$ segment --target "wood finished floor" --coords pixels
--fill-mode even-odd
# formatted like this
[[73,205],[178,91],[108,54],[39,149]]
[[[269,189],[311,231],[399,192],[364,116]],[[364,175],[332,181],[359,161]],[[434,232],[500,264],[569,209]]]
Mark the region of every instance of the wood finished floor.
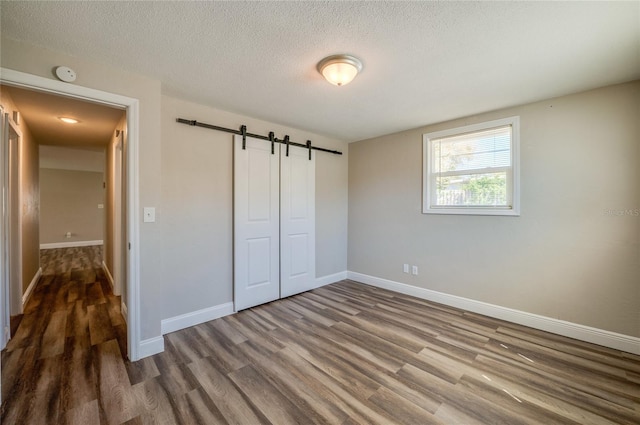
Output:
[[123,359],[122,326],[117,318],[119,302],[109,293],[99,269],[94,266],[43,278],[33,298],[38,305],[30,305],[16,337],[2,356],[3,388],[2,424],[296,424],[640,424],[640,357],[561,337],[349,281],[344,281],[164,336],[166,352],[132,363]]

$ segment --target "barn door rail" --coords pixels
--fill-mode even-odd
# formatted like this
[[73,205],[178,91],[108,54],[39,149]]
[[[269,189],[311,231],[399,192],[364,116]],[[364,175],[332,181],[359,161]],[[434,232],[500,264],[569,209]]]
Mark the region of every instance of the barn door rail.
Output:
[[272,154],[273,152],[273,144],[276,143],[285,144],[287,147],[287,155],[289,146],[296,146],[308,149],[309,151],[309,158],[311,161],[311,150],[316,150],[333,154],[342,155],[342,152],[335,150],[328,149],[312,145],[311,141],[307,140],[305,144],[297,143],[290,141],[289,136],[285,135],[283,139],[279,139],[275,137],[273,132],[270,132],[268,136],[265,136],[247,132],[247,127],[243,124],[239,130],[232,129],[205,123],[199,122],[195,120],[189,120],[181,118],[176,118],[176,122],[192,126],[202,127],[213,130],[225,132],[243,136],[243,149],[245,149],[246,143],[246,137],[250,137],[267,141],[272,143]]

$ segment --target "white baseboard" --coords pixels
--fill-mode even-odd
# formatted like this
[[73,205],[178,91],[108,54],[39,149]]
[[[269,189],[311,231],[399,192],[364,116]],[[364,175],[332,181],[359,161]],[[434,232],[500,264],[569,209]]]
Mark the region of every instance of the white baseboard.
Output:
[[161,321],[161,331],[162,335],[183,329],[225,316],[229,315],[234,313],[234,307],[233,302],[227,302],[229,303],[222,304],[173,317]]
[[115,289],[115,285],[114,280],[106,264],[103,259],[102,263],[102,267],[109,282],[112,290],[113,292]]
[[347,271],[348,279],[374,286],[461,309],[533,328],[627,352],[640,355],[640,338],[617,333],[574,323],[539,315],[452,295],[363,274],[355,272]]
[[150,356],[160,353],[164,351],[164,337],[160,336],[140,341],[138,352],[139,359]]
[[336,273],[320,277],[316,277],[315,281],[316,285],[313,289],[318,288],[323,286],[341,281],[347,279],[347,271],[343,271]]
[[100,245],[103,245],[103,240],[95,240],[91,241],[72,241],[68,242],[46,243],[40,245],[40,249],[50,249],[61,248],[80,247]]
[[24,311],[24,307],[28,301],[38,281],[42,274],[42,268],[39,268],[26,290],[22,296],[22,303],[23,309]]

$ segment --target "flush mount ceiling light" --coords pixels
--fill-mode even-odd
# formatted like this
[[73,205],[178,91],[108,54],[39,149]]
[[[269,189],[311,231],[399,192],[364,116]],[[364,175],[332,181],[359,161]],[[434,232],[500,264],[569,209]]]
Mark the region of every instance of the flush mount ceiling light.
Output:
[[357,58],[350,55],[340,54],[338,55],[333,55],[325,58],[318,63],[317,68],[327,81],[333,85],[342,86],[351,82],[362,69],[362,62]]
[[78,120],[73,118],[67,117],[58,117],[58,119],[68,124],[75,124],[79,122]]

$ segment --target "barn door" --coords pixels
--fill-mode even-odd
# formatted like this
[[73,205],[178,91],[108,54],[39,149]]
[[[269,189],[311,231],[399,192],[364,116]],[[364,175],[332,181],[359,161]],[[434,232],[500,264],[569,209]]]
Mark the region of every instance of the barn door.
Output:
[[246,137],[246,149],[242,149],[242,136],[235,136],[234,143],[234,298],[236,311],[309,290],[315,286],[315,154],[309,160],[309,149],[292,146],[287,147],[275,143],[273,155],[271,142]]
[[289,146],[289,157],[284,146],[281,152],[280,177],[280,217],[281,225],[280,230],[281,262],[281,297],[286,297],[315,288],[315,153],[309,158],[309,150],[301,147]]
[[280,295],[279,268],[280,263],[279,252],[279,144],[274,145],[275,153],[271,154],[271,144],[258,139],[246,137],[246,149],[242,149],[242,136],[235,136],[234,141],[234,293],[235,309],[239,310],[278,299]]

